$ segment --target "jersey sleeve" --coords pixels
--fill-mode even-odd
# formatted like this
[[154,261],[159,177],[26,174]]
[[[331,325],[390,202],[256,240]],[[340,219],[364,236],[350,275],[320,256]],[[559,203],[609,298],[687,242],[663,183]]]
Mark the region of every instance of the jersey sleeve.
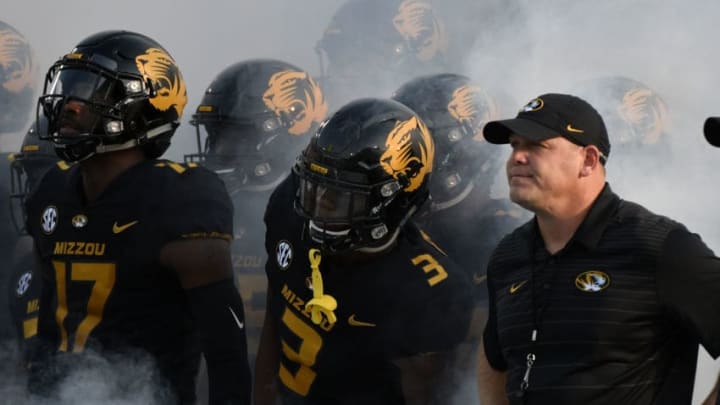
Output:
[[216,238],[232,240],[233,236],[233,206],[222,180],[214,173],[201,167],[188,167],[182,166],[183,170],[174,177],[167,190],[165,204],[161,209],[167,240],[176,240],[198,238]]
[[720,260],[702,241],[698,235],[691,233],[683,227],[669,232],[663,246],[657,276],[658,293],[662,302],[674,318],[699,341],[714,358],[720,357],[720,322],[718,309],[720,308]]
[[389,327],[395,330],[388,331],[388,336],[394,336],[398,340],[393,343],[400,348],[400,355],[411,356],[411,355],[449,350],[466,339],[471,321],[473,308],[473,298],[471,284],[466,274],[453,262],[436,254],[422,253],[409,258],[406,266],[408,274],[413,274],[409,279],[403,291],[398,292],[403,298],[397,308],[398,320]]

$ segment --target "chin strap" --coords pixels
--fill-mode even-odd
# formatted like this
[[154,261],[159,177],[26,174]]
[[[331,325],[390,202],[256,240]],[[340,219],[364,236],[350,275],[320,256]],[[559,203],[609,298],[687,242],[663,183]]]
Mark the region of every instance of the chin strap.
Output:
[[323,294],[323,282],[321,273],[319,267],[322,256],[320,250],[316,249],[309,249],[309,260],[312,268],[311,281],[313,293],[313,298],[306,304],[305,309],[310,311],[312,322],[318,325],[322,323],[323,315],[331,325],[336,323],[337,318],[333,311],[337,308],[337,302],[333,296]]

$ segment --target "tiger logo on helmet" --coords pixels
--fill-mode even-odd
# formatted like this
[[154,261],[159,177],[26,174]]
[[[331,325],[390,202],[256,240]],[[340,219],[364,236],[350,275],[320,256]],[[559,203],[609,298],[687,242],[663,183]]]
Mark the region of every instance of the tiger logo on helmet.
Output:
[[620,117],[638,133],[643,134],[642,143],[647,144],[651,144],[656,143],[667,125],[668,113],[665,102],[650,89],[638,87],[626,91],[623,96],[622,101],[617,108],[617,112]]
[[393,24],[398,33],[416,49],[416,55],[419,61],[427,61],[435,57],[437,54],[445,52],[448,44],[448,40],[444,26],[440,20],[435,17],[432,7],[429,2],[416,0],[405,0],[400,3],[396,14],[393,19]]
[[407,120],[398,122],[388,134],[385,145],[386,149],[380,158],[380,163],[384,171],[402,183],[407,182],[404,188],[405,192],[411,192],[419,188],[432,170],[434,155],[434,146],[428,129],[423,122],[416,117],[412,117]]
[[167,52],[162,49],[156,48],[148,48],[144,54],[138,55],[135,59],[138,69],[143,76],[151,81],[155,87],[157,95],[148,100],[157,110],[166,111],[172,107],[176,110],[178,117],[182,116],[183,111],[187,101],[187,94],[185,84],[179,69],[175,61]]
[[449,113],[460,123],[467,126],[472,129],[474,135],[474,139],[478,141],[484,141],[482,134],[482,129],[486,123],[499,118],[500,114],[499,108],[494,100],[484,91],[480,87],[471,85],[462,85],[453,91],[450,102],[447,107]]
[[315,82],[306,72],[288,70],[274,73],[268,81],[268,88],[263,95],[263,102],[280,118],[289,122],[288,132],[292,135],[301,135],[305,133],[315,124],[319,124],[325,117],[327,113],[327,105],[320,87]]
[[33,74],[34,68],[31,49],[27,41],[15,30],[6,27],[0,29],[0,85],[9,92],[18,93],[28,87],[32,87],[33,81]]

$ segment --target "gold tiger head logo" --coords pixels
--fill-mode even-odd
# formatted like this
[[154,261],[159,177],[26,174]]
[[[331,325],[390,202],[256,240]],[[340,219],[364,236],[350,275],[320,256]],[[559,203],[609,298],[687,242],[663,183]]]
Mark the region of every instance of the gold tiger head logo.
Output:
[[393,19],[393,23],[398,33],[416,49],[416,55],[419,60],[426,61],[431,59],[440,53],[445,53],[447,46],[447,36],[444,26],[441,21],[436,18],[433,12],[432,7],[428,2],[415,0],[405,0],[399,5],[397,13]]
[[409,184],[405,187],[404,191],[411,192],[419,188],[427,176],[432,170],[434,155],[434,145],[429,131],[423,122],[415,116],[405,121],[398,122],[386,137],[386,151],[380,156],[380,163],[384,171],[393,176],[397,181],[402,176],[409,180]]
[[32,52],[28,43],[23,37],[13,30],[9,29],[0,29],[0,85],[9,92],[18,93],[22,91],[27,87],[32,87],[34,66],[32,60]]
[[472,128],[474,132],[474,139],[483,142],[482,129],[486,122],[500,118],[499,108],[496,103],[478,86],[464,85],[455,90],[447,107],[450,114],[459,122]]
[[610,276],[605,272],[597,270],[589,270],[591,271],[586,271],[576,276],[575,283],[576,287],[581,291],[594,293],[604,290],[610,286]]
[[144,54],[138,55],[135,59],[137,67],[143,77],[150,80],[154,85],[158,95],[148,100],[157,109],[161,111],[167,111],[169,108],[174,107],[179,117],[182,116],[183,111],[187,101],[187,94],[185,84],[179,68],[173,58],[164,50],[157,48],[148,48]]
[[282,119],[288,119],[291,123],[287,132],[293,135],[301,135],[310,130],[313,124],[319,124],[325,117],[327,113],[327,106],[320,88],[306,72],[289,70],[275,73],[270,78],[268,82],[268,88],[263,95],[263,100],[266,106]]
[[668,114],[666,105],[662,99],[649,89],[645,88],[636,88],[628,91],[623,95],[623,99],[621,103],[617,108],[617,112],[626,123],[630,125],[636,135],[641,137],[643,143],[648,144],[653,144],[657,141],[667,125]]

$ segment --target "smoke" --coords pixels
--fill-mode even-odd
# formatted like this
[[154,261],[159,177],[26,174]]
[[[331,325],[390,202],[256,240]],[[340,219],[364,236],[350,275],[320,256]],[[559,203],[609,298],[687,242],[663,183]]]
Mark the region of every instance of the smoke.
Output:
[[[713,216],[719,201],[711,169],[719,151],[708,146],[702,136],[702,124],[706,116],[720,114],[715,91],[718,85],[715,51],[716,16],[720,15],[720,2],[709,0],[668,1],[660,0],[561,0],[550,2],[487,0],[435,0],[434,6],[441,8],[451,34],[451,71],[466,74],[482,85],[499,89],[515,102],[505,115],[513,116],[516,109],[535,96],[547,92],[570,92],[578,82],[601,76],[621,75],[642,81],[666,100],[671,121],[669,129],[672,156],[659,162],[658,173],[615,169],[612,154],[608,167],[608,179],[624,197],[685,223],[689,229],[700,233],[711,248],[720,246],[719,219]],[[175,58],[186,80],[189,99],[182,122],[165,157],[178,160],[195,149],[195,132],[188,122],[212,78],[228,65],[249,58],[270,57],[287,61],[318,75],[320,70],[314,48],[341,0],[290,1],[286,0],[261,0],[199,2],[186,0],[95,2],[87,0],[4,2],[2,18],[23,33],[34,47],[40,69],[38,80],[40,89],[46,68],[83,38],[95,32],[114,28],[139,31],[161,42]],[[152,394],[132,381],[143,381],[147,366],[132,361],[119,368],[102,366],[70,378],[78,382],[60,394],[64,403],[149,403]],[[0,397],[9,403],[25,402],[22,374],[3,367],[4,382],[0,383]],[[698,403],[713,383],[719,367],[703,356],[700,363],[694,403]],[[0,346],[0,366],[9,367],[18,357],[13,346]],[[504,175],[499,174],[495,194],[505,194]],[[109,382],[118,380],[129,389],[121,393],[115,392]],[[376,95],[390,96],[395,88],[386,88]],[[13,145],[19,146],[22,134],[18,134]]]

